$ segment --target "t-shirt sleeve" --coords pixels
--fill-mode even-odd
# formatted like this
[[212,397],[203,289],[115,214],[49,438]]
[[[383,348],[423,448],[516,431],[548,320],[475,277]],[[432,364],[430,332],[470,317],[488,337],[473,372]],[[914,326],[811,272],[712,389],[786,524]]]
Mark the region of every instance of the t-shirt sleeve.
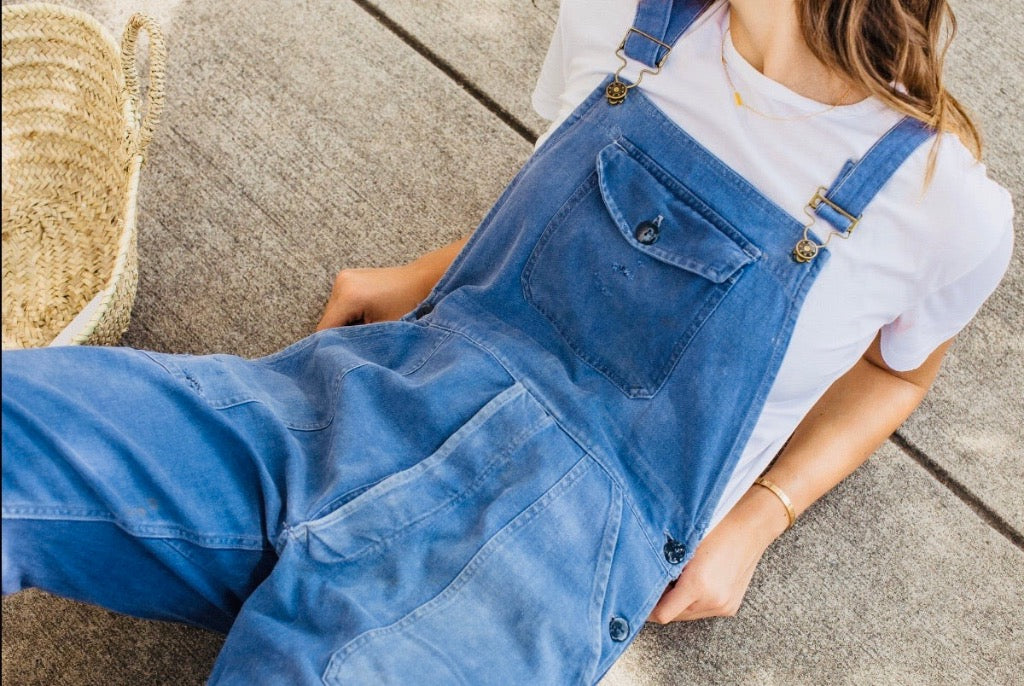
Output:
[[565,89],[564,40],[561,18],[556,24],[550,45],[540,71],[537,84],[532,95],[532,104],[536,112],[543,118],[549,121],[554,121],[558,116],[560,108],[560,98]]
[[995,247],[972,269],[952,282],[931,293],[881,329],[881,351],[886,364],[899,372],[918,368],[938,346],[958,333],[974,316],[1001,280],[1009,265],[1013,246],[1012,216]]

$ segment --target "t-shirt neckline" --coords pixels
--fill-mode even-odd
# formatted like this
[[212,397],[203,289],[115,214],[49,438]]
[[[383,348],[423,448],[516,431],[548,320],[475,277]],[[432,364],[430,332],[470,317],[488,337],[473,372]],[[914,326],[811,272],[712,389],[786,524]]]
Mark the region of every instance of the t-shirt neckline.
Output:
[[886,105],[875,97],[871,96],[855,103],[831,108],[826,104],[799,94],[780,83],[766,76],[749,63],[735,48],[730,29],[728,4],[721,22],[719,40],[724,42],[724,56],[729,75],[744,101],[752,108],[770,117],[805,117],[819,113],[821,117],[841,118],[874,114],[887,109]]

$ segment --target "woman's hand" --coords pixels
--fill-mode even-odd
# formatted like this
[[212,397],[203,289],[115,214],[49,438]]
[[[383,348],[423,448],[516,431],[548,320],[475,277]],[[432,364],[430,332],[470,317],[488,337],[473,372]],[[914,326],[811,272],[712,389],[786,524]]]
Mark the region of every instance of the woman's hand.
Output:
[[[921,401],[938,372],[943,356],[953,340],[940,344],[917,370],[895,371],[888,367],[881,356],[880,333],[855,365],[835,381],[809,411],[765,475],[788,495],[797,515],[865,461],[910,414]],[[767,547],[789,525],[787,511],[771,490],[753,485],[714,529],[709,532],[673,586],[666,591],[648,619],[658,623],[735,614],[750,583],[754,569]]]
[[414,308],[429,292],[433,284],[414,263],[397,267],[344,269],[335,278],[333,288],[317,330],[359,323],[369,323],[397,319]]
[[733,616],[738,611],[757,564],[768,546],[785,528],[788,522],[784,509],[772,493],[760,487],[753,487],[705,537],[675,583],[667,589],[652,612],[649,621],[663,624],[719,616]]
[[427,296],[468,240],[468,236],[452,243],[427,253],[414,261],[400,267],[344,269],[337,275],[323,315],[316,330],[359,323],[370,323],[397,319],[410,311]]

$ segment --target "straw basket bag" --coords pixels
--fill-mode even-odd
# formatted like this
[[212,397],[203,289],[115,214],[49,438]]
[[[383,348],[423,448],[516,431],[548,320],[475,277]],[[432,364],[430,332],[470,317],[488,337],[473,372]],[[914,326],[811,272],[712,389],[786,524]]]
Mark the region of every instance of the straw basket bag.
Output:
[[[135,14],[125,28],[120,46],[98,22],[86,14],[51,4],[6,5],[2,10],[2,336],[3,348],[19,348],[58,344],[115,344],[127,328],[137,283],[136,204],[140,170],[162,106],[165,51],[160,30],[150,18]],[[150,41],[148,100],[143,116],[136,62],[139,29],[147,31]]]

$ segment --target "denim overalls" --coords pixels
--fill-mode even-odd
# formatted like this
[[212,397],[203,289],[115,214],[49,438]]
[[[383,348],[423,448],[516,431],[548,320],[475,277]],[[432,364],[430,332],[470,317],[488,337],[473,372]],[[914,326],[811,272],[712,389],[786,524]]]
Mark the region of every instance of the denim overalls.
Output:
[[[610,76],[541,147],[514,179],[429,298],[401,321],[322,331],[264,359],[156,354],[128,350],[63,348],[3,355],[3,591],[34,585],[141,616],[172,619],[230,632],[210,681],[243,684],[571,684],[596,682],[635,636],[664,589],[692,556],[772,384],[805,296],[830,254],[794,259],[796,244],[851,225],[906,157],[932,133],[913,120],[903,120],[825,190],[808,189],[817,223],[808,231],[669,120],[637,89]],[[622,50],[653,71],[707,3],[643,1]]]

